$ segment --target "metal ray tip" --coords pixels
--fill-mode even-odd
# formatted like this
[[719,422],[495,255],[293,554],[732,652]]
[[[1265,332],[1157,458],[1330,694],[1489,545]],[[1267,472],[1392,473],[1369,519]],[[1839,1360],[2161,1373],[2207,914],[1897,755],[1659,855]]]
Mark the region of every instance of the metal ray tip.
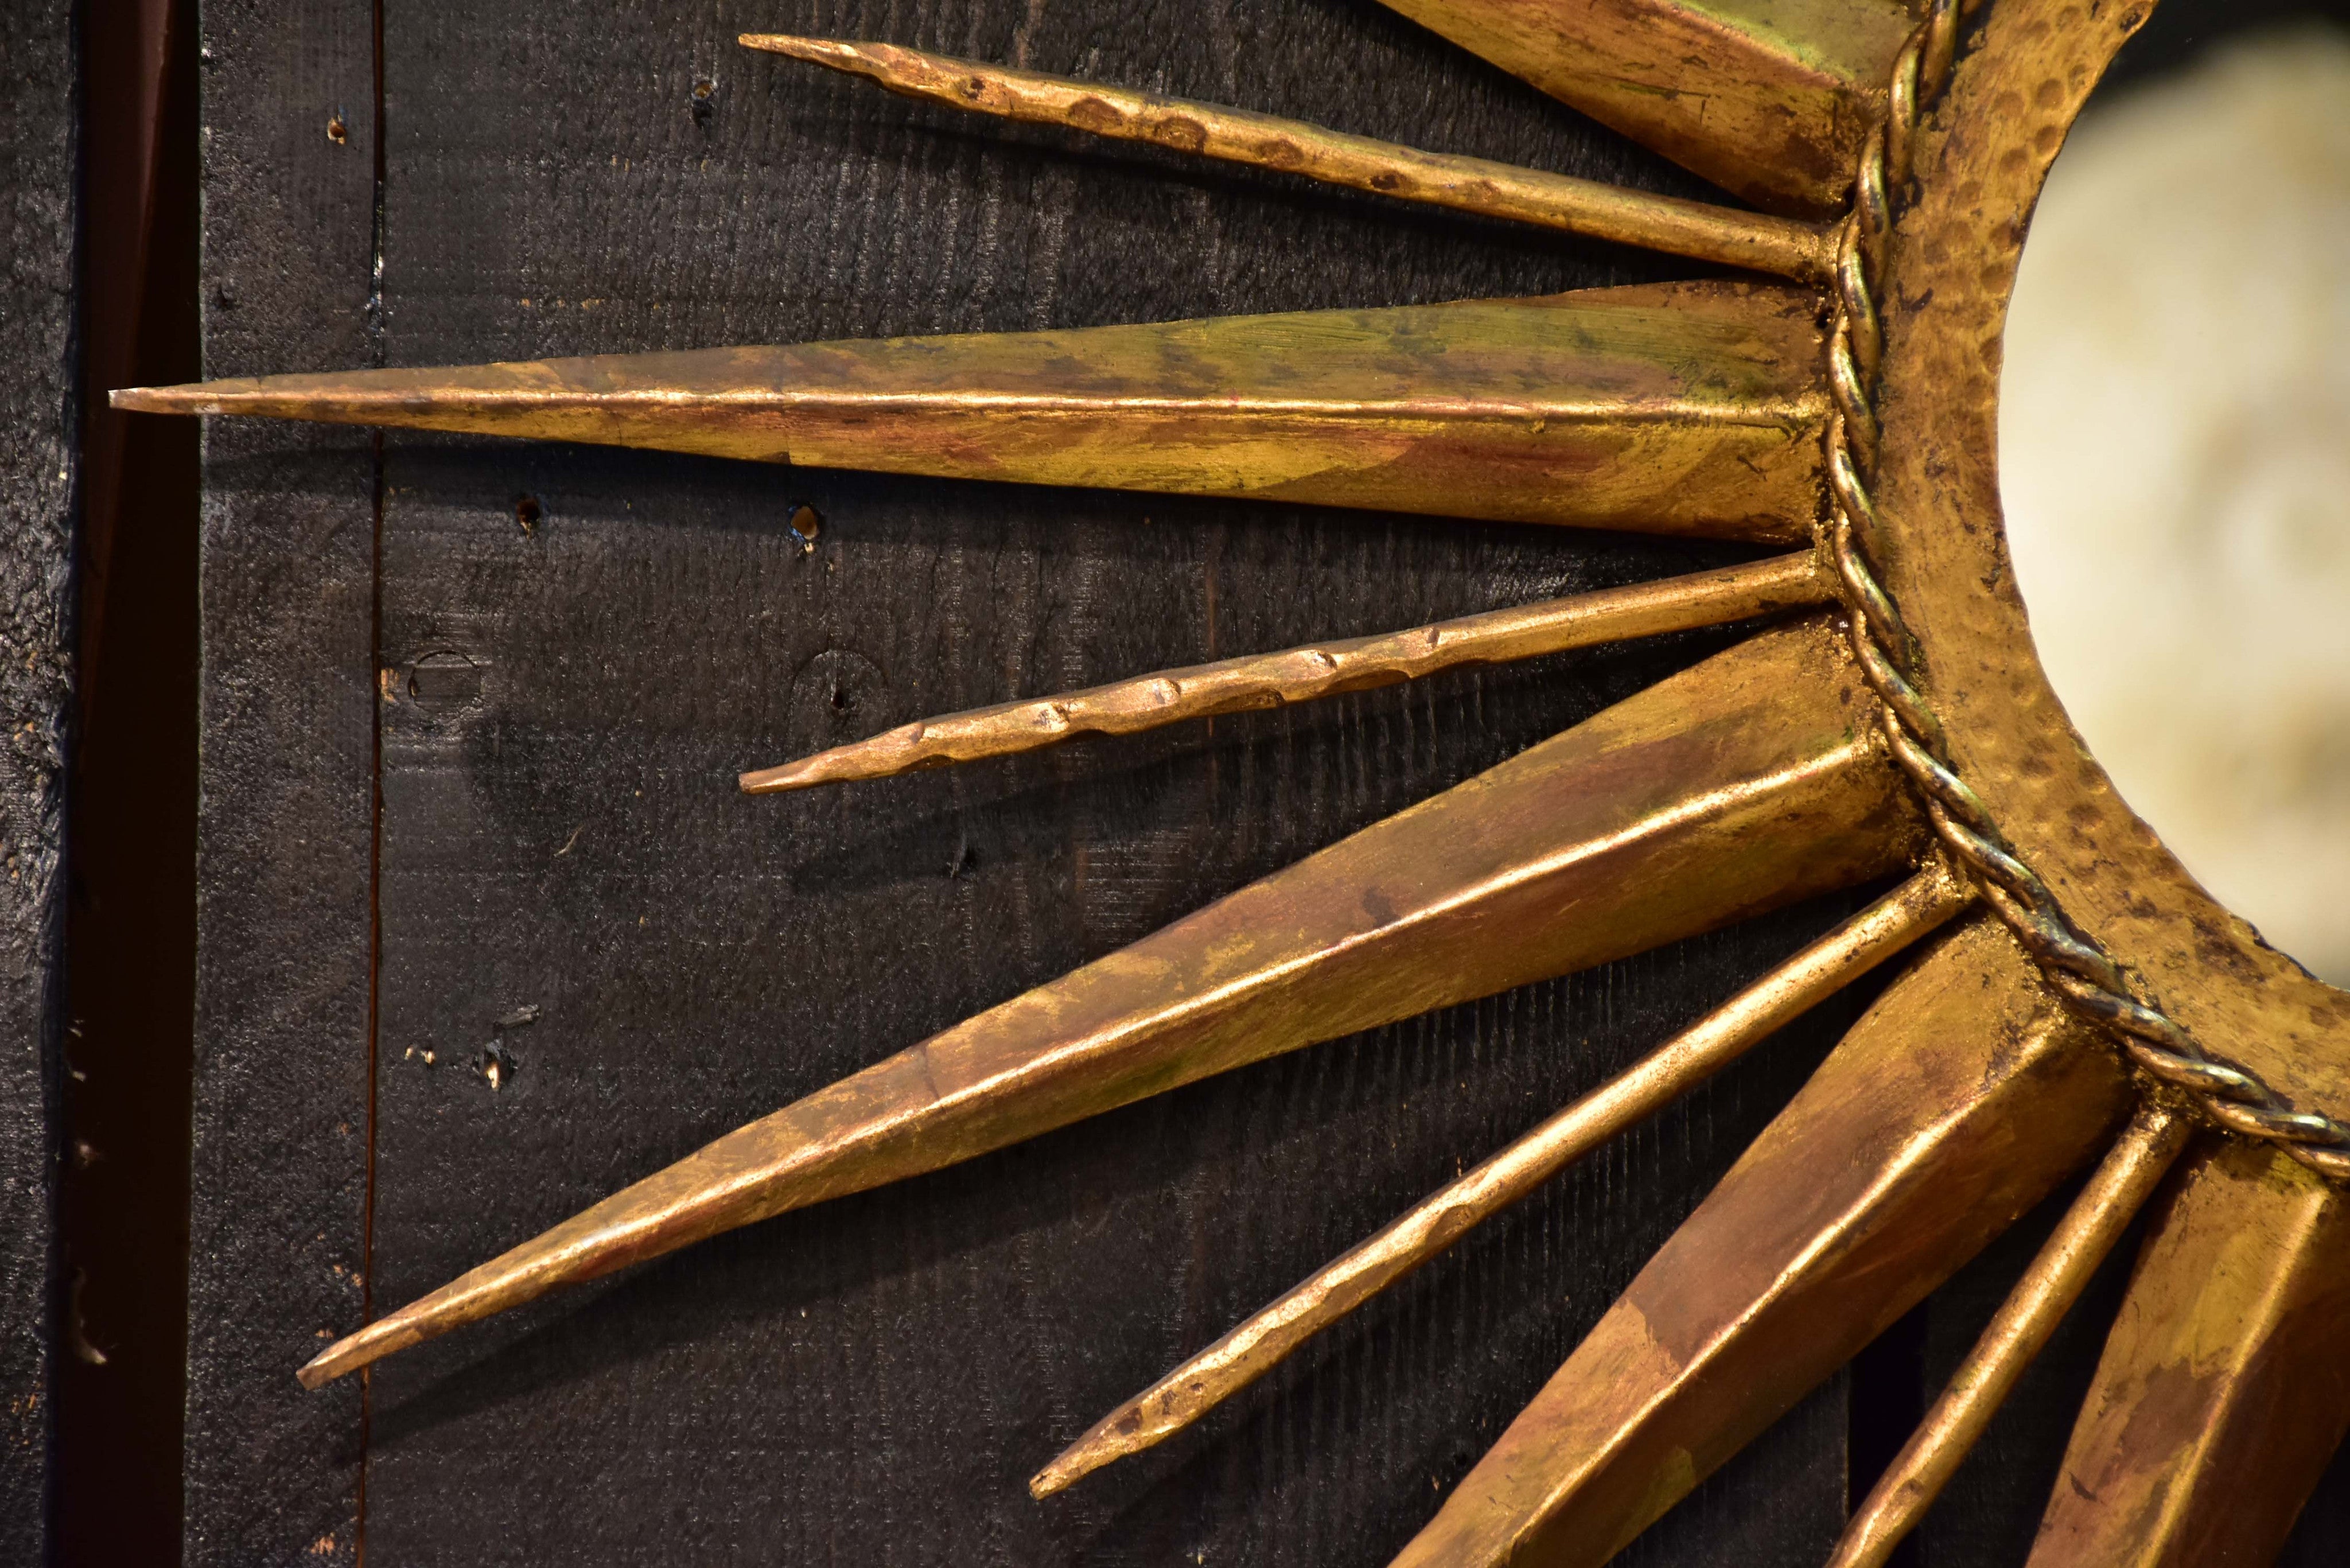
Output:
[[738,44],[745,47],[776,53],[817,63],[829,64],[856,57],[857,46],[845,42],[785,34],[743,33],[738,36]]
[[738,784],[742,792],[748,794],[784,793],[807,788],[830,781],[830,775],[821,772],[815,766],[820,757],[809,757],[776,766],[744,772],[738,775]]
[[393,1352],[418,1342],[424,1336],[415,1329],[407,1311],[391,1314],[334,1343],[296,1372],[297,1380],[305,1389],[314,1391]]
[[827,784],[855,782],[884,778],[970,759],[922,744],[929,726],[918,721],[861,741],[806,755],[782,764],[742,773],[737,782],[743,794],[761,794],[795,791]]
[[1087,1475],[1149,1445],[1121,1442],[1111,1429],[1120,1416],[1127,1415],[1138,1402],[1130,1401],[1070,1445],[1027,1481],[1031,1497],[1039,1500],[1060,1493]]
[[119,410],[177,414],[206,414],[220,411],[216,393],[203,384],[185,384],[173,386],[126,388],[110,390],[108,395],[109,407]]

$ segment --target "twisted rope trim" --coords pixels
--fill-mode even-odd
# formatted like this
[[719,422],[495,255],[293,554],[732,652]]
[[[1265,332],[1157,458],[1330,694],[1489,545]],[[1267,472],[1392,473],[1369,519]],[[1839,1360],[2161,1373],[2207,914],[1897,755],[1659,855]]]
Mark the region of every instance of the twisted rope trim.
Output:
[[2225,1130],[2277,1143],[2302,1164],[2329,1178],[2350,1179],[2350,1126],[2316,1112],[2298,1111],[2256,1075],[2213,1058],[2185,1027],[2132,989],[2119,965],[2064,912],[2045,883],[2023,862],[1978,795],[1952,769],[1944,728],[1916,684],[1919,650],[1877,574],[1870,552],[1882,535],[1866,478],[1877,466],[1881,432],[1874,400],[1884,349],[1883,324],[1874,299],[1895,217],[1892,192],[1908,184],[1921,117],[1950,82],[1963,14],[1981,0],[1936,0],[1895,63],[1886,116],[1863,149],[1849,213],[1839,232],[1827,372],[1834,402],[1827,447],[1832,501],[1825,541],[1839,577],[1855,656],[1880,702],[1880,722],[1892,753],[1924,802],[1939,839],[2039,966],[2070,1012],[2112,1035],[2130,1060],[2154,1081],[2182,1092],[2204,1116]]

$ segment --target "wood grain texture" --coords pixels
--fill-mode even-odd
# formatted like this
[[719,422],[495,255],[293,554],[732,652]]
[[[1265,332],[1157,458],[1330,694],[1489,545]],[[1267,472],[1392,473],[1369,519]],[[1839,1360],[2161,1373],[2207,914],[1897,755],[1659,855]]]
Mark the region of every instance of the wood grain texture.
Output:
[[[307,1396],[285,1369],[362,1319],[369,1096],[369,861],[372,815],[374,458],[368,432],[223,427],[207,431],[203,520],[199,918],[184,1529],[191,1568],[277,1563],[350,1563],[357,1553],[362,1420],[360,1389]],[[372,14],[366,0],[209,0],[203,8],[203,358],[210,371],[338,366],[369,361],[372,193]]]
[[0,1562],[36,1563],[46,1550],[52,1424],[50,1359],[56,1353],[54,1213],[57,1077],[62,1002],[63,846],[77,426],[72,290],[76,230],[73,7],[52,0],[0,9],[0,203],[9,241],[0,285]]
[[[375,1299],[405,1300],[705,1140],[1499,761],[1721,643],[1719,635],[1480,675],[816,797],[744,802],[733,772],[927,711],[1733,559],[1729,551],[1353,514],[736,467],[706,460],[390,436],[384,529],[384,825]],[[1464,1247],[1194,1437],[1040,1506],[1022,1480],[1096,1415],[1456,1169],[1590,1085],[1853,906],[1846,901],[1296,1054],[921,1179],[772,1221],[409,1354],[376,1370],[365,1531],[369,1562],[1379,1563],[1400,1544],[1823,1051],[1835,1019],[1809,1023]],[[390,6],[384,316],[393,365],[915,331],[1000,330],[1533,293],[1669,275],[1648,260],[1024,130],[1008,134],[735,52],[738,30],[822,27],[1303,115],[1371,134],[1696,193],[1690,183],[1373,7],[1295,1],[1147,6]],[[1831,1387],[1635,1550],[1641,1563],[1815,1562],[1841,1519],[1843,1395]],[[801,501],[826,519],[811,555],[785,524]]]

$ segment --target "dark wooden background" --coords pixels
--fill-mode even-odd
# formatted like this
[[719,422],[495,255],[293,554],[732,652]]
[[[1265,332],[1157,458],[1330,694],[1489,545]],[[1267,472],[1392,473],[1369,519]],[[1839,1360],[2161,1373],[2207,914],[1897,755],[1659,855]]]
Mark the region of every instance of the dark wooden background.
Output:
[[[1846,898],[1235,1073],[939,1175],[772,1221],[433,1344],[314,1395],[291,1372],[322,1345],[711,1137],[1482,769],[1719,646],[1699,636],[848,790],[748,801],[733,774],[944,709],[1735,559],[1727,548],[1340,512],[787,471],[586,449],[219,424],[205,438],[201,900],[185,1480],[190,1563],[733,1563],[1379,1564],[1402,1543],[1814,1063],[1859,1002],[1839,1003],[1540,1194],[1183,1440],[1040,1504],[1023,1480],[1100,1413],[1427,1189],[1617,1068],[1854,906]],[[1688,275],[1648,257],[951,116],[733,46],[751,28],[886,39],[1288,113],[1368,134],[1697,195],[1695,182],[1366,0],[916,0],[910,4],[214,0],[203,12],[203,348],[212,376],[1430,301]],[[1849,1470],[1880,1463],[2029,1253],[2021,1231],[1650,1532],[1626,1562],[1754,1568],[1820,1562],[1846,1512]],[[2050,1360],[1932,1524],[1923,1559],[1940,1568],[2018,1561],[2102,1330],[2092,1321]],[[825,519],[812,553],[785,524],[801,503]]]
[[70,687],[76,445],[74,330],[75,198],[74,31],[68,5],[30,0],[0,8],[0,219],[6,236],[0,262],[0,1563],[43,1560],[54,1405],[48,1395],[57,1346],[54,1210],[64,874],[65,765]]

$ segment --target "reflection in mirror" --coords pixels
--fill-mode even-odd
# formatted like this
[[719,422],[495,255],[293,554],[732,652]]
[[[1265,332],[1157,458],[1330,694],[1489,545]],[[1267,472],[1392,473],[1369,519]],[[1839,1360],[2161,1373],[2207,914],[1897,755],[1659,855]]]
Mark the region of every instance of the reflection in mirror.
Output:
[[2123,794],[2212,894],[2322,978],[2350,986],[2350,33],[2307,23],[2220,46],[2191,65],[2093,103],[2054,167],[2023,255],[2006,338],[2000,432],[2003,497],[2014,566],[2043,665],[2073,720]]

